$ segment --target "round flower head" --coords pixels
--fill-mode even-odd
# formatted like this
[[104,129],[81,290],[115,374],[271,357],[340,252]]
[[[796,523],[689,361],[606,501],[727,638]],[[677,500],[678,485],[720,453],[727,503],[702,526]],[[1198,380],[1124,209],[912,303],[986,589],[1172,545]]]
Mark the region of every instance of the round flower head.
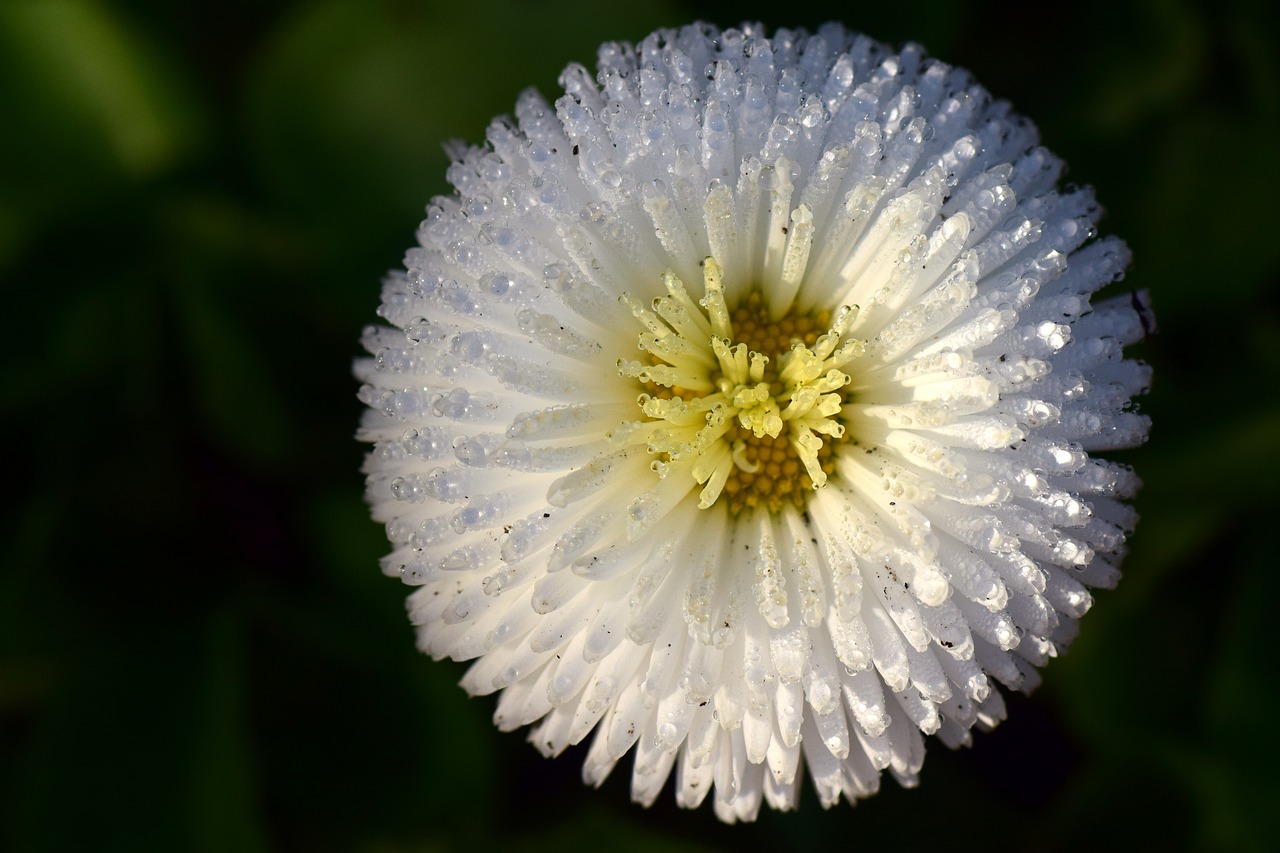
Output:
[[1035,129],[957,69],[828,25],[815,33],[692,26],[601,48],[598,74],[570,65],[554,106],[531,90],[489,129],[487,146],[457,151],[449,176],[457,194],[433,201],[403,271],[385,279],[381,326],[368,328],[360,361],[369,500],[395,547],[382,568],[417,588],[408,601],[422,649],[438,658],[475,659],[462,684],[472,695],[500,692],[494,721],[505,731],[532,724],[531,741],[548,756],[590,737],[583,776],[596,786],[633,749],[632,796],[651,804],[674,771],[677,803],[694,808],[711,793],[722,820],[754,819],[762,803],[791,809],[807,771],[824,806],[875,792],[883,769],[914,786],[928,733],[955,747],[1005,716],[997,683],[1023,691],[1074,633],[1094,587],[1114,585],[1137,480],[1129,469],[1091,454],[1142,442],[1149,425],[1129,404],[1148,384],[1149,370],[1121,353],[1150,323],[1139,294],[1091,304],[1090,294],[1121,276],[1129,254],[1116,239],[1091,240],[1098,209],[1088,189],[1055,190],[1062,163],[1038,145]]

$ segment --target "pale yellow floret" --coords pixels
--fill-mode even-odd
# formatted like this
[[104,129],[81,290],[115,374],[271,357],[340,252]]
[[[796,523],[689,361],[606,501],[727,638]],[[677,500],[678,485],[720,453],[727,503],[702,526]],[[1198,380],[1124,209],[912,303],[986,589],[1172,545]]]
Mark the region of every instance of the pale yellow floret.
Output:
[[622,298],[645,331],[639,338],[639,347],[649,355],[646,361],[619,361],[619,373],[634,378],[648,390],[638,398],[644,418],[664,422],[664,428],[648,433],[648,450],[655,455],[654,469],[662,478],[682,469],[701,488],[698,506],[708,508],[724,497],[732,514],[761,506],[775,512],[788,504],[802,506],[807,493],[824,485],[833,473],[835,446],[845,441],[846,430],[840,418],[851,377],[845,370],[865,349],[865,343],[844,337],[857,311],[845,306],[832,317],[826,312],[784,315],[775,320],[759,291],[751,293],[731,308],[726,301],[721,267],[710,257],[704,263],[704,297],[695,303],[674,272],[662,275],[666,295],[654,298],[651,311],[627,295]]

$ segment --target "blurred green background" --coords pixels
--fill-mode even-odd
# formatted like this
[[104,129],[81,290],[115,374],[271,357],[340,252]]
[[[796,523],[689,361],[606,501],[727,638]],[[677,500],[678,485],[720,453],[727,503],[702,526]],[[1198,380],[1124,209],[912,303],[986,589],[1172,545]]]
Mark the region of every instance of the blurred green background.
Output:
[[[3,283],[0,396],[5,453],[0,576],[0,850],[65,850],[559,850],[580,847],[669,851],[998,845],[1010,849],[1280,849],[1273,625],[1280,398],[1280,240],[1273,235],[1280,113],[1280,42],[1261,1],[1016,3],[715,3],[635,0],[588,7],[562,0],[530,2],[5,0],[0,3],[0,279]],[[433,663],[415,652],[399,585],[377,571],[386,540],[362,504],[353,358],[360,327],[374,320],[382,271],[397,265],[430,196],[446,191],[444,140],[476,140],[527,84],[550,94],[565,62],[594,60],[596,44],[698,19],[815,25],[832,16],[888,42],[916,40],[1014,102],[1109,210],[1102,231],[1125,236],[1136,254],[1126,285],[1150,289],[1162,332],[1137,352],[1157,365],[1151,444],[1126,456],[1145,478],[1140,524],[1120,588],[1099,594],[1081,637],[1032,699],[1012,698],[1010,721],[960,754],[932,745],[919,790],[903,792],[889,779],[877,798],[823,813],[810,791],[797,815],[764,814],[756,828],[720,827],[709,810],[678,812],[668,792],[650,812],[628,804],[629,759],[598,793],[580,785],[581,751],[547,763],[520,738],[491,729],[492,699],[469,699],[455,685],[463,666]]]

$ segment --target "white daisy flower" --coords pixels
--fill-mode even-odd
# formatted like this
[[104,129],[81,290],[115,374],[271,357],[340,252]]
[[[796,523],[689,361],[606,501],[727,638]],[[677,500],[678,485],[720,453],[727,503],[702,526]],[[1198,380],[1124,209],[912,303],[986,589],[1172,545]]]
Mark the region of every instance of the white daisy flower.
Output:
[[505,731],[532,724],[531,741],[548,756],[591,737],[583,776],[595,786],[633,749],[632,797],[649,805],[674,771],[677,803],[695,808],[711,793],[722,820],[753,820],[761,805],[792,809],[807,771],[824,806],[874,793],[885,768],[903,785],[915,785],[928,733],[955,747],[1005,716],[999,688],[1031,689],[1040,666],[1072,638],[1094,588],[1114,585],[1138,480],[1128,468],[1091,454],[1141,443],[1149,427],[1129,402],[1149,385],[1149,368],[1121,355],[1150,322],[1140,295],[1090,302],[1091,293],[1122,276],[1129,252],[1115,239],[1092,239],[1098,208],[1089,189],[1056,189],[1062,163],[1038,144],[1036,130],[968,76],[908,46],[898,53],[833,24],[814,32],[697,26],[600,48],[598,74],[570,65],[554,106],[530,90],[477,148],[459,149],[448,176],[457,194],[433,201],[403,271],[386,278],[380,315],[391,325],[366,329],[360,375],[369,501],[395,547],[382,568],[417,588],[408,603],[423,651],[474,662],[462,684],[472,695],[500,692],[494,721]]

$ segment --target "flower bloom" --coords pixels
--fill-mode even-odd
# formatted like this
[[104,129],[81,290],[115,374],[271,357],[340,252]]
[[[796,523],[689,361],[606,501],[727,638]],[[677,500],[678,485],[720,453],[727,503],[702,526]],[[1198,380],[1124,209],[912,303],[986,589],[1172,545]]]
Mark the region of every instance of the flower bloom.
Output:
[[762,803],[791,809],[807,770],[824,806],[875,792],[883,769],[914,786],[928,733],[955,747],[1005,716],[999,688],[1031,689],[1039,667],[1070,640],[1095,588],[1114,585],[1138,480],[1129,469],[1091,454],[1142,442],[1149,425],[1129,401],[1148,386],[1149,368],[1121,355],[1150,323],[1139,294],[1090,303],[1092,293],[1121,276],[1129,255],[1120,241],[1093,238],[1098,209],[1088,189],[1055,189],[1062,163],[1038,144],[1035,129],[960,70],[828,25],[814,33],[694,26],[600,49],[598,75],[570,65],[554,106],[531,91],[489,129],[487,146],[457,151],[449,176],[457,194],[433,201],[403,271],[386,278],[380,315],[391,325],[367,328],[360,362],[369,501],[395,547],[382,568],[417,588],[408,601],[421,648],[437,658],[476,659],[462,683],[471,694],[501,693],[494,720],[504,731],[532,724],[531,741],[549,756],[590,736],[583,777],[597,786],[633,748],[632,796],[651,804],[673,772],[678,804],[694,808],[712,791],[722,820],[754,819]]

